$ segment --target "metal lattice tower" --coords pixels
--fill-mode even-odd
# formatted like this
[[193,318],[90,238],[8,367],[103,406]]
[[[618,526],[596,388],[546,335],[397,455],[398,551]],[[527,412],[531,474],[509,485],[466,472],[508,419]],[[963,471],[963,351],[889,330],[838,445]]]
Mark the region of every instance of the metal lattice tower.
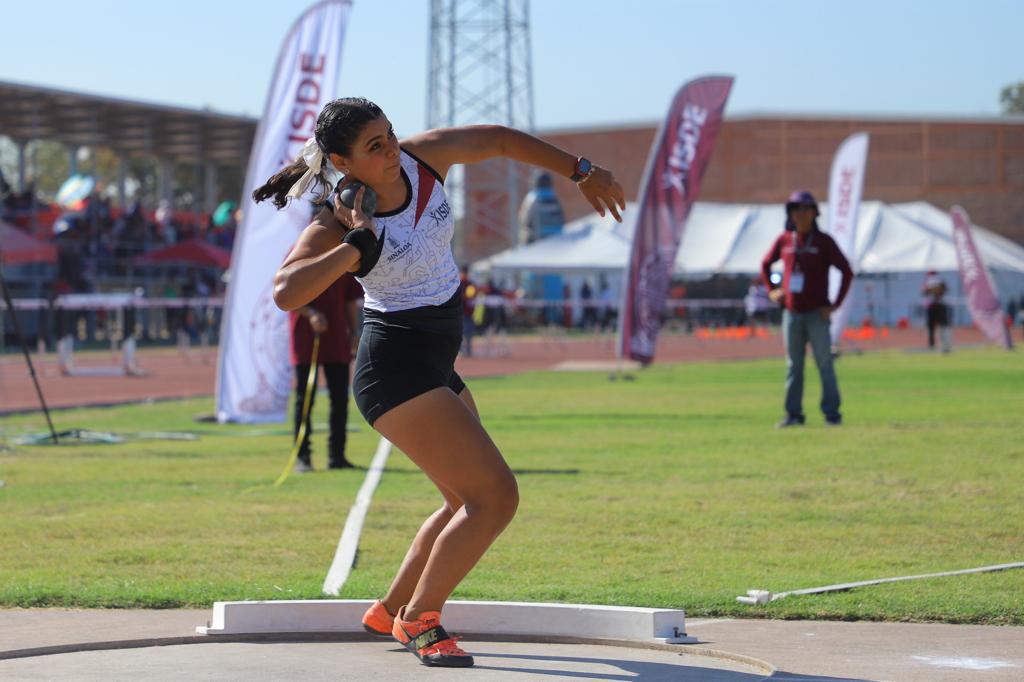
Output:
[[[529,22],[529,0],[431,0],[430,51],[428,94],[428,128],[485,123],[502,124],[533,132],[534,127],[532,75]],[[457,217],[461,217],[462,227],[457,234],[457,255],[464,260],[473,260],[515,244],[518,206],[525,192],[525,176],[512,160],[497,159],[473,165],[469,173],[459,172],[448,185]]]

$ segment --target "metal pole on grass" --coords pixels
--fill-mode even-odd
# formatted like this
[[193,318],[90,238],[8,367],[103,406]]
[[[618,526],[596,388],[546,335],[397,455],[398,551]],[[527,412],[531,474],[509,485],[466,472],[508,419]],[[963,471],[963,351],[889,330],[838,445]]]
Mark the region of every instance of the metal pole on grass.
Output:
[[[0,265],[0,288],[2,291],[4,300],[12,318],[14,330],[20,344],[39,399],[47,421],[54,444],[58,444],[58,437],[51,420],[47,405],[44,398],[26,345],[20,329],[20,325],[18,321],[6,282],[3,276],[2,267]],[[0,257],[0,262],[2,262],[2,257]]]

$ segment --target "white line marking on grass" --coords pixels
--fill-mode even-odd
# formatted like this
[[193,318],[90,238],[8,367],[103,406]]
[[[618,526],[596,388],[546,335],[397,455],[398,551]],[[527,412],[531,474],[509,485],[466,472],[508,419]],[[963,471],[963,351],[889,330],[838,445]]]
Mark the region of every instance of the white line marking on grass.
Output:
[[385,464],[392,449],[392,443],[382,436],[363,483],[351,508],[345,523],[333,561],[322,588],[324,595],[337,596],[348,577],[353,566],[363,523],[374,492],[381,478]]
[[791,595],[807,595],[849,590],[855,588],[904,581],[925,579],[999,571],[1024,568],[1024,562],[1017,562],[974,568],[926,574],[913,575],[845,583],[778,593],[757,589],[748,590],[746,596],[736,596],[736,601],[747,604],[760,605],[781,599]]

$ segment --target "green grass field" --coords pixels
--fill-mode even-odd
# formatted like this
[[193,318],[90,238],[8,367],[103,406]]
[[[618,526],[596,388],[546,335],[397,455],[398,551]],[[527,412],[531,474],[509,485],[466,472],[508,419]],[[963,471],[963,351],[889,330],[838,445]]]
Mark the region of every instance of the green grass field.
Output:
[[[1019,354],[993,350],[960,350],[949,356],[895,352],[843,358],[838,365],[846,423],[840,430],[822,427],[815,371],[809,366],[806,428],[777,431],[772,426],[781,414],[783,364],[780,360],[652,367],[630,382],[612,382],[602,373],[542,373],[470,381],[486,425],[520,478],[520,515],[455,593],[453,598],[594,603],[683,608],[692,616],[732,615],[792,618],[871,619],[1024,624],[1024,570],[898,583],[828,595],[794,597],[763,607],[742,606],[733,599],[753,587],[777,592],[841,582],[950,570],[1024,560],[1024,362]],[[106,446],[24,447],[0,452],[0,606],[159,607],[206,606],[215,600],[316,598],[364,472],[345,471],[293,476],[279,489],[251,487],[273,481],[286,461],[290,438],[283,428],[195,424],[192,415],[212,410],[212,399],[57,412],[57,426],[127,431],[188,430],[203,434],[196,442],[142,440]],[[341,596],[366,599],[382,594],[421,520],[441,502],[423,475],[396,450],[375,496],[364,528],[358,562]],[[378,439],[354,411],[349,458],[368,465]],[[46,428],[40,416],[0,417],[4,438]],[[314,463],[323,467],[325,433],[315,435]],[[327,421],[324,395],[314,421]]]

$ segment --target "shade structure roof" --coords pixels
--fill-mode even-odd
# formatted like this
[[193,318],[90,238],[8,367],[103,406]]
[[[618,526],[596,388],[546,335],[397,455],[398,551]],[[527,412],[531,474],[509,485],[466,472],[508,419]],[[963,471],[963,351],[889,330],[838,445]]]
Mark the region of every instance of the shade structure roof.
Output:
[[35,238],[23,232],[16,227],[4,222],[0,221],[0,264],[7,265],[15,265],[38,262],[47,263],[55,263],[57,259],[57,249],[55,245]]
[[227,164],[240,164],[249,154],[258,121],[248,117],[127,100],[50,88],[0,81],[0,134],[21,140],[50,139],[70,145],[106,147],[128,155],[144,155],[184,162],[212,161]]
[[231,252],[199,239],[191,239],[140,255],[133,260],[136,265],[156,265],[198,267],[214,267],[224,269],[228,268],[230,264]]

